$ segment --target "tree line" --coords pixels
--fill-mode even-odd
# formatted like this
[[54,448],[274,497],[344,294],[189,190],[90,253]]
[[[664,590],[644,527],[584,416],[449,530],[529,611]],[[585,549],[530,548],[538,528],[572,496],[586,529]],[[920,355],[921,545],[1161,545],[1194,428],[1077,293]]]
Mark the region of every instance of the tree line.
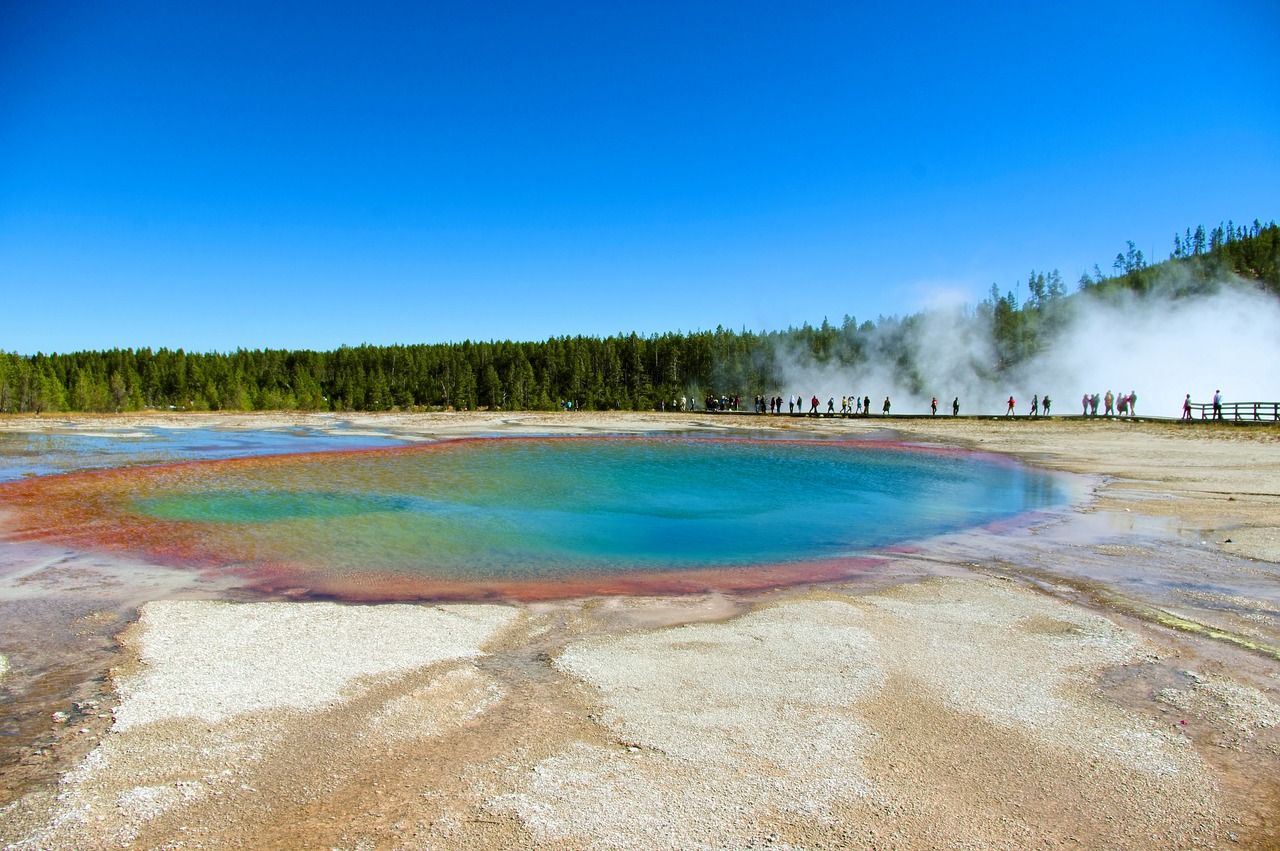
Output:
[[[798,356],[812,363],[853,371],[871,361],[890,366],[905,386],[916,386],[911,340],[925,320],[924,313],[860,323],[847,314],[841,322],[759,333],[723,329],[644,336],[558,337],[538,342],[503,341],[344,347],[331,351],[243,350],[227,353],[202,353],[150,348],[26,355],[0,352],[0,413],[115,412],[149,409],[356,411],[443,409],[552,410],[568,400],[581,409],[651,410],[682,396],[770,393],[784,381],[784,356]],[[1025,297],[992,285],[989,297],[972,310],[973,327],[991,335],[993,362],[976,366],[994,377],[1035,355],[1052,337],[1074,298],[1180,297],[1208,290],[1228,272],[1254,282],[1259,288],[1280,298],[1280,226],[1254,221],[1251,226],[1221,225],[1176,235],[1169,259],[1151,265],[1131,241],[1106,275],[1098,266],[1082,275],[1070,294],[1059,272],[1029,272]]]

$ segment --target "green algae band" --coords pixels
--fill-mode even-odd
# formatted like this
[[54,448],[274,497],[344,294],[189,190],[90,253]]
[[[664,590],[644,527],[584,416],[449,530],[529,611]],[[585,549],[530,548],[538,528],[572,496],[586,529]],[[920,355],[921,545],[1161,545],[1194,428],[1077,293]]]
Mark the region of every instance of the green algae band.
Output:
[[344,494],[319,492],[301,493],[260,491],[245,493],[210,493],[137,499],[131,506],[134,511],[160,519],[214,523],[265,523],[294,520],[348,517],[386,511],[411,510],[411,502],[402,498],[358,496]]
[[878,443],[683,438],[500,438],[451,441],[411,447],[204,462],[47,479],[4,486],[12,491],[30,490],[31,537],[53,538],[80,546],[122,550],[164,563],[239,571],[272,589],[298,586],[346,597],[468,596],[457,589],[482,587],[491,595],[554,582],[577,591],[646,587],[635,578],[717,570],[722,578],[744,570],[755,585],[816,577],[794,566],[838,563],[927,536],[995,521],[1067,501],[1061,479],[991,456]]

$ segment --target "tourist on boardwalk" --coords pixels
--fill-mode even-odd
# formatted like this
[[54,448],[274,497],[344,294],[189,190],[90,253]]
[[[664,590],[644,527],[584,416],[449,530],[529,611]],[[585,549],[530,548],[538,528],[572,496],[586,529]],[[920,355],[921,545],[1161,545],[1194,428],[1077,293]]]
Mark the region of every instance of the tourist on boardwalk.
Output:
[[820,402],[816,395],[811,398],[811,407],[809,413],[816,416],[818,415],[818,410]]
[[1008,404],[1006,413],[1006,417],[1016,417],[1015,408],[1015,398],[1011,395],[1008,400]]
[[1046,394],[1042,399],[1042,403],[1043,415],[1047,417],[1050,415],[1050,411],[1051,401],[1050,397]]
[[870,403],[871,401],[869,395],[864,397],[864,403],[863,412],[865,416],[870,416]]
[[953,416],[958,416],[960,406],[958,396],[953,400],[952,407]]
[[827,408],[827,413],[829,416],[833,415],[835,411],[834,404],[834,397],[829,397]]
[[1131,417],[1136,417],[1136,391],[1131,391],[1128,397],[1128,402],[1129,412]]
[[856,404],[856,408],[855,413],[861,415],[863,410],[863,405],[861,397],[856,397],[855,400]]
[[1090,394],[1086,392],[1082,398],[1082,405],[1083,407],[1082,416],[1087,417],[1089,416],[1089,411],[1091,399]]
[[1039,398],[1038,394],[1035,394],[1031,403],[1030,414],[1031,417],[1038,417],[1039,413]]
[[1095,393],[1090,398],[1090,412],[1091,416],[1096,417],[1098,414],[1098,409],[1100,404],[1101,398],[1099,394]]
[[1105,403],[1105,407],[1104,416],[1110,417],[1114,416],[1114,402],[1115,398],[1112,391],[1108,390],[1105,395],[1104,399]]
[[890,412],[891,402],[890,404],[890,399],[887,395],[883,404],[882,414],[887,416]]
[[933,416],[937,416],[936,415],[938,404],[936,397],[933,397],[931,403],[931,412]]
[[1189,392],[1185,397],[1182,409],[1182,419],[1187,420],[1192,420],[1192,412]]
[[1213,419],[1218,420],[1222,420],[1222,398],[1220,390],[1216,390],[1213,399]]
[[1117,414],[1122,417],[1127,415],[1128,411],[1128,397],[1124,395],[1117,396]]
[[788,397],[788,407],[789,413],[794,413],[795,403],[795,396],[793,395]]

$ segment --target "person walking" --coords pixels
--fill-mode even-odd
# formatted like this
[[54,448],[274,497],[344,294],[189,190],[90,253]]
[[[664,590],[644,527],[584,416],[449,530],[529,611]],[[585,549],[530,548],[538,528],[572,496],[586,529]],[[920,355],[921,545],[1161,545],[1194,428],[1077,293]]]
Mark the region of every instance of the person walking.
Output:
[[1213,399],[1213,419],[1218,420],[1222,420],[1222,398],[1220,390],[1216,390]]
[[953,400],[952,407],[953,416],[958,416],[960,405],[959,401],[958,396]]
[[1006,417],[1016,417],[1015,408],[1015,398],[1011,395],[1008,400],[1008,404],[1006,413]]
[[1181,419],[1186,420],[1192,420],[1192,415],[1190,397],[1189,392],[1185,397],[1182,409],[1182,415]]
[[885,416],[889,415],[891,406],[890,399],[887,395],[883,404],[883,408],[882,412]]
[[936,416],[938,404],[936,397],[933,397],[931,401],[931,415]]
[[1039,398],[1038,394],[1034,394],[1030,410],[1030,416],[1034,418],[1039,416]]
[[1051,398],[1047,394],[1042,400],[1042,409],[1043,415],[1047,417],[1050,415]]

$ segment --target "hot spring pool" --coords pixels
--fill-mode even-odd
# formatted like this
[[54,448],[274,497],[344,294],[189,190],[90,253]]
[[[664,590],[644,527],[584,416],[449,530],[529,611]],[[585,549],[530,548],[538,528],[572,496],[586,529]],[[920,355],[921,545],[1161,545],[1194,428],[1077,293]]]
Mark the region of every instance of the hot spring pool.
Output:
[[207,461],[29,479],[0,486],[14,538],[60,543],[81,549],[110,551],[174,566],[233,572],[261,591],[361,599],[548,597],[575,594],[760,587],[839,576],[864,565],[878,550],[954,530],[992,523],[1069,501],[1060,478],[996,456],[882,443],[691,438],[520,438],[466,439],[402,447]]

